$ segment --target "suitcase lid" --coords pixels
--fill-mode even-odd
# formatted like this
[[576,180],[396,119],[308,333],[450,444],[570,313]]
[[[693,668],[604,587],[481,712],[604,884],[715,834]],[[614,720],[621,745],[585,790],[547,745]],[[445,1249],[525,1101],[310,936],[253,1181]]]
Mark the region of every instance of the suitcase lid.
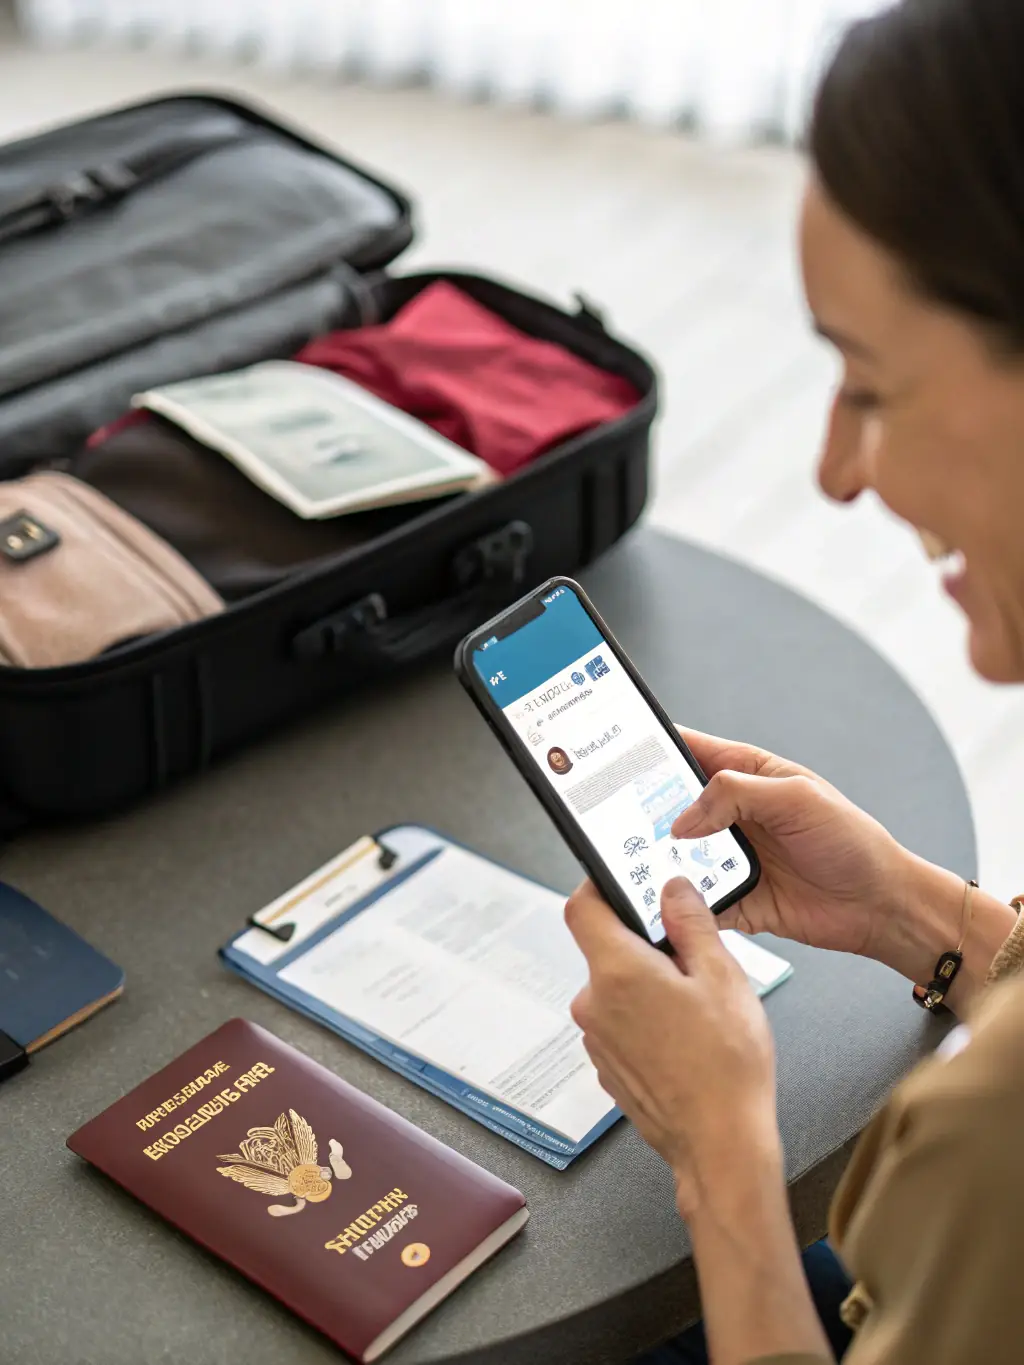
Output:
[[254,107],[212,94],[167,97],[110,111],[0,147],[0,400],[242,309],[345,265],[359,271],[384,267],[412,240],[412,206],[400,191]]

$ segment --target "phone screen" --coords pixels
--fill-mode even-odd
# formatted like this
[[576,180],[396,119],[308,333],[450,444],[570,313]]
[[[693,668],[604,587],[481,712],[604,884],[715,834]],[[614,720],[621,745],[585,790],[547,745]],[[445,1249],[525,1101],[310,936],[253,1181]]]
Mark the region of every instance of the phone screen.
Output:
[[660,905],[662,886],[674,876],[685,875],[701,892],[711,908],[749,880],[752,870],[748,857],[729,830],[699,841],[673,840],[670,828],[677,817],[699,794],[703,785],[572,589],[561,585],[537,601],[541,611],[509,634],[483,641],[473,652],[472,663],[490,695],[556,795],[608,868],[654,943],[664,939]]

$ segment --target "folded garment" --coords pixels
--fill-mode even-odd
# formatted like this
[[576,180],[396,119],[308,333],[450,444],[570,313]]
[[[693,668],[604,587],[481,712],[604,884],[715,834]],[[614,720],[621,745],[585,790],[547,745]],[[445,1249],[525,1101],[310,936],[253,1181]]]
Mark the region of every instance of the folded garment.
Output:
[[46,668],[88,660],[123,642],[186,624],[223,610],[223,601],[175,550],[126,512],[74,478],[58,472],[42,472],[17,481],[0,482],[0,664],[28,668]]
[[414,416],[507,476],[558,444],[586,430],[621,417],[638,403],[641,397],[629,380],[601,369],[559,345],[527,335],[446,281],[438,281],[426,287],[385,324],[332,333],[306,344],[294,359],[345,375],[392,405]]

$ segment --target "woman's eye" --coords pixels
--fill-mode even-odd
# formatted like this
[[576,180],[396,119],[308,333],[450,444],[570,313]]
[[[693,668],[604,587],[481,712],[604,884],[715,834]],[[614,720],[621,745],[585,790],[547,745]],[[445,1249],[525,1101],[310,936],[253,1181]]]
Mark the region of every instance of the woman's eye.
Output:
[[847,408],[860,412],[867,412],[876,410],[880,405],[880,400],[877,394],[864,390],[854,390],[842,389],[839,394],[839,401]]

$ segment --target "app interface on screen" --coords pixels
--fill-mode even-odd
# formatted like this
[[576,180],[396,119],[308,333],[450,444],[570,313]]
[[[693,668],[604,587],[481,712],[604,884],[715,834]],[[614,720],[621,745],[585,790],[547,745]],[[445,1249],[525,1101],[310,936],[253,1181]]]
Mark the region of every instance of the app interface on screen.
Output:
[[672,822],[699,795],[701,784],[570,588],[559,587],[542,599],[543,613],[504,638],[493,638],[474,651],[473,666],[550,784],[620,884],[654,942],[662,940],[660,893],[666,881],[679,874],[688,877],[711,907],[748,880],[751,865],[733,836],[727,831],[700,841],[674,840],[671,835]]

